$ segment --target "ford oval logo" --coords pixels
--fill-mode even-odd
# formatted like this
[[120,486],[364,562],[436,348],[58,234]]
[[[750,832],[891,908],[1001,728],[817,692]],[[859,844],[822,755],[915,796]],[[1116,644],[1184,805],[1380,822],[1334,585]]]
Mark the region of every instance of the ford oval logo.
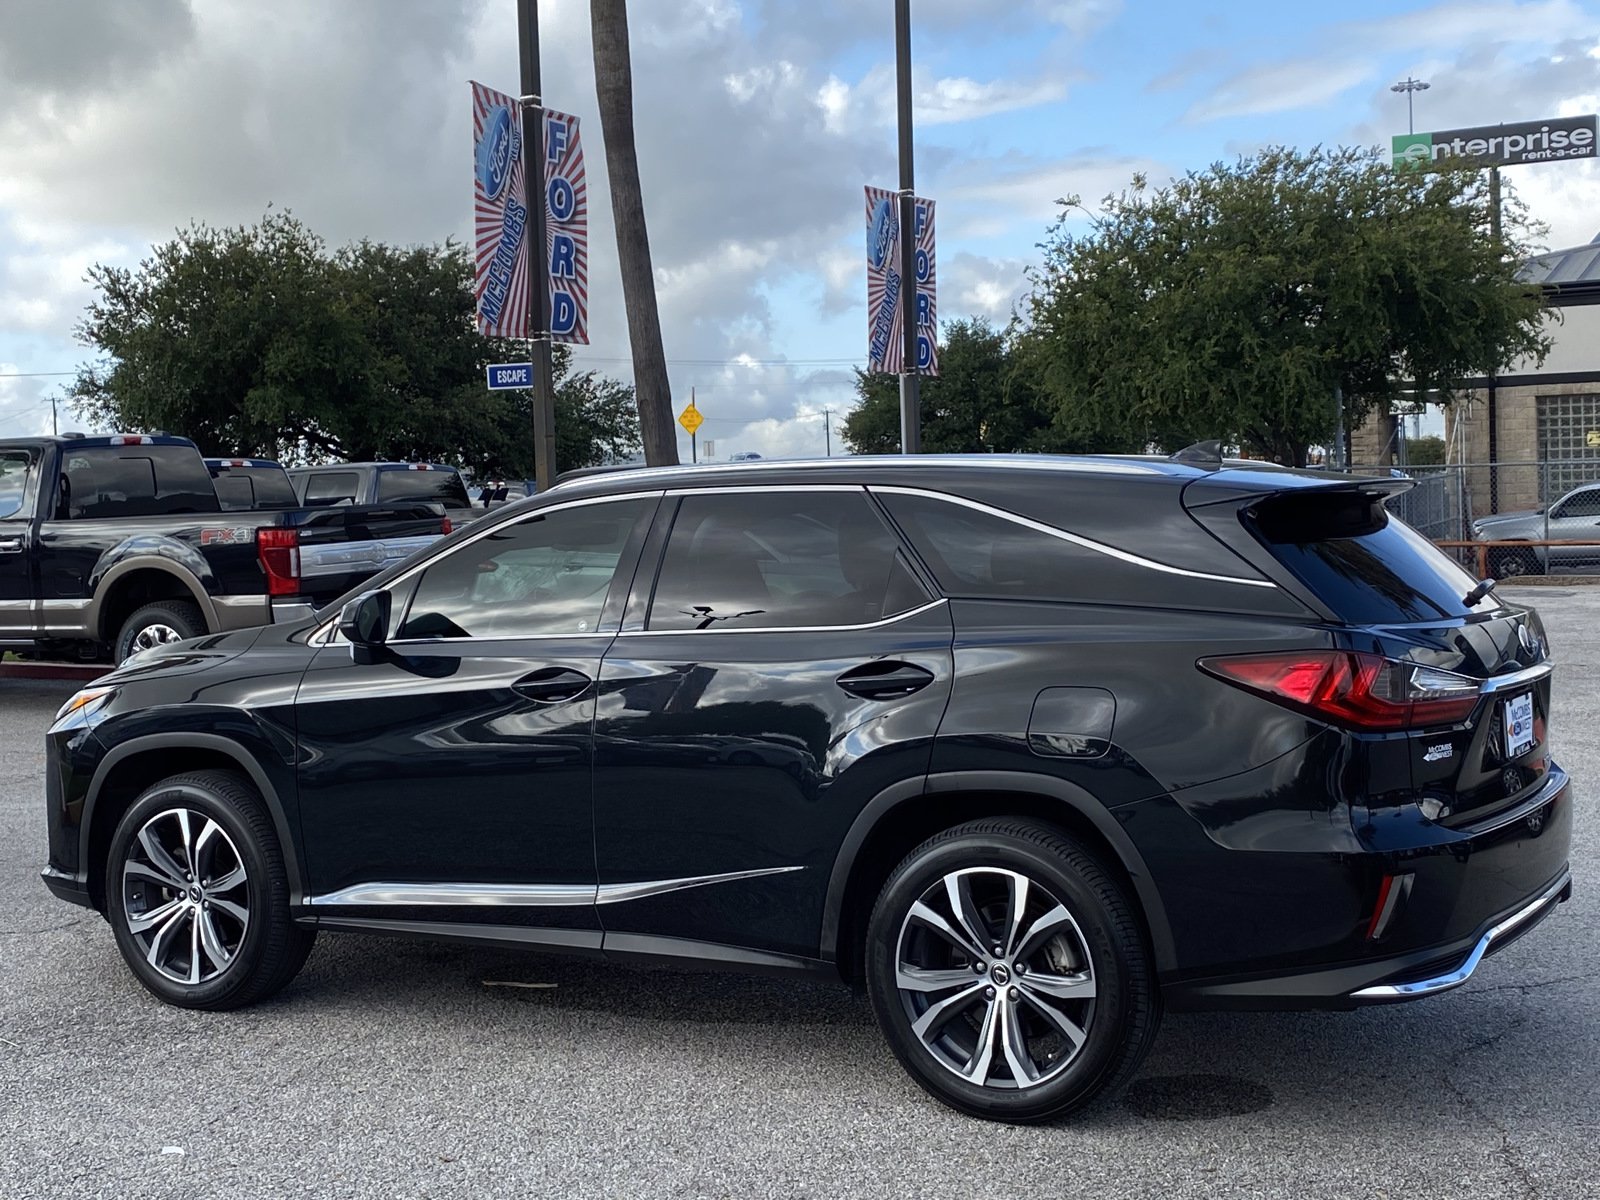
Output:
[[476,172],[480,187],[486,199],[493,201],[499,197],[510,177],[513,160],[513,127],[511,113],[506,105],[497,105],[486,115],[482,135],[476,151]]
[[879,201],[874,211],[868,238],[868,255],[873,270],[881,270],[887,261],[892,247],[897,225],[894,214],[894,203],[889,197]]

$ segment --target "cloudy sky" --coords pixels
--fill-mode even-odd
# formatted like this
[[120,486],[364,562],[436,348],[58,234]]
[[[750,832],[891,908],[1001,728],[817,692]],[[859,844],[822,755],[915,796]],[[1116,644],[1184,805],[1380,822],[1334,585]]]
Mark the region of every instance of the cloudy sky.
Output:
[[[290,209],[333,244],[365,237],[405,244],[467,237],[470,227],[471,145],[468,79],[516,91],[515,0],[0,0],[0,437],[50,429],[49,401],[87,354],[72,333],[90,293],[83,276],[93,262],[132,264],[180,225],[251,223],[270,205]],[[1098,199],[1140,170],[1160,179],[1269,144],[1382,143],[1405,128],[1405,103],[1388,85],[1411,74],[1433,83],[1417,100],[1417,128],[1434,130],[1600,110],[1600,0],[1353,0],[1324,4],[1255,0],[913,0],[918,192],[938,201],[939,314],[1007,319],[1061,195]],[[896,185],[892,0],[632,0],[631,11],[640,166],[676,405],[695,391],[715,453],[822,454],[825,408],[849,408],[851,370],[866,352],[862,184]],[[628,356],[592,74],[587,7],[581,0],[542,0],[546,101],[581,119],[591,181],[591,345],[577,351],[578,363],[627,377]],[[1600,235],[1600,170],[1592,163],[1514,168],[1514,182],[1561,247]]]

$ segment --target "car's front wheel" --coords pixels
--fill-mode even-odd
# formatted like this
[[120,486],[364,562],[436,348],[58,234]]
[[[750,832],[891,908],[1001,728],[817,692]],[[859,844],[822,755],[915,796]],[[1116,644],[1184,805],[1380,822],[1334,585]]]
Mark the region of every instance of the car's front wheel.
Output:
[[1153,1040],[1159,1017],[1159,998],[1139,921],[1117,883],[1091,854],[1052,827],[1014,819],[992,819],[949,829],[916,848],[889,877],[870,920],[867,951],[867,986],[880,1026],[894,1053],[922,1087],[947,1104],[973,1115],[1013,1122],[1042,1121],[1068,1113],[1128,1080]]
[[112,837],[105,873],[106,908],[121,953],[140,982],[163,1001],[182,1007],[216,1010],[244,1007],[277,991],[296,975],[310,950],[316,934],[293,923],[288,907],[289,888],[281,847],[260,797],[242,777],[224,771],[204,771],[172,777],[149,788],[124,815]]

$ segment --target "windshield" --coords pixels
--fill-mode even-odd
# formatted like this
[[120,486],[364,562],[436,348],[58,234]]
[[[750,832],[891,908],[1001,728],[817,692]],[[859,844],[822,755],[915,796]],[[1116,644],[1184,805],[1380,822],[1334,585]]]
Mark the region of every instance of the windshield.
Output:
[[28,481],[33,467],[33,456],[30,451],[16,450],[0,450],[0,520],[13,517],[22,512]]

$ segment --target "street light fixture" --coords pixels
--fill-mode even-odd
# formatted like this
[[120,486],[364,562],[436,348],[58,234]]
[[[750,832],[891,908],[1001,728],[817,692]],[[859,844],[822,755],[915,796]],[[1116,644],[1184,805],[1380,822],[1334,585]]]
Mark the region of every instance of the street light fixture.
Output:
[[1405,93],[1407,97],[1408,111],[1408,133],[1414,133],[1413,93],[1428,90],[1431,85],[1427,82],[1414,79],[1408,76],[1406,80],[1391,86],[1391,91],[1397,93]]

